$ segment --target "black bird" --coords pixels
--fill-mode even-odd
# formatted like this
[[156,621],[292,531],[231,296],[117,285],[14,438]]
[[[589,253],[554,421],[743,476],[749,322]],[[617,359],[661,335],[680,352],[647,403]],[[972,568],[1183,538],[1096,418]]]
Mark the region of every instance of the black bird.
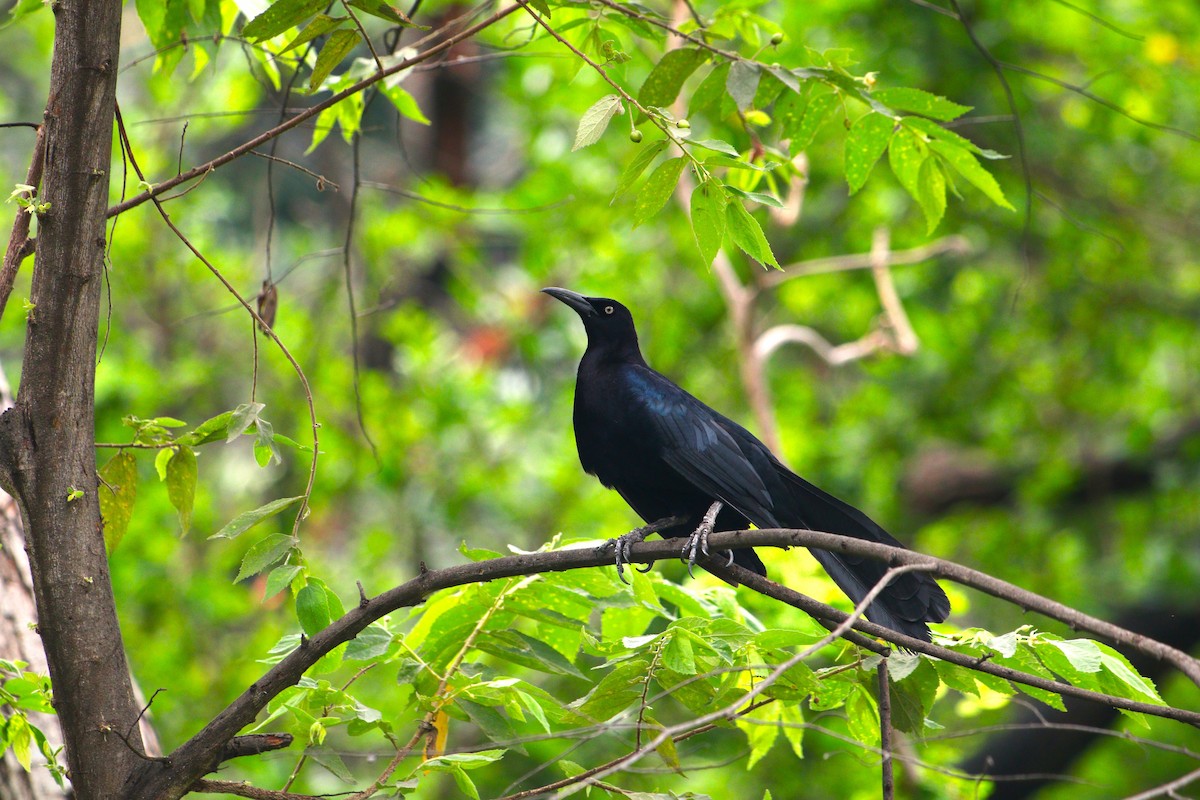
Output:
[[[795,475],[747,430],[712,409],[648,366],[640,351],[633,319],[627,308],[612,299],[588,297],[559,287],[541,290],[575,310],[583,320],[589,343],[578,368],[573,421],[579,458],[585,470],[616,491],[648,524],[673,516],[684,520],[659,531],[663,537],[690,537],[716,502],[722,503],[711,530],[742,530],[750,526],[808,528],[901,547],[900,543],[860,511]],[[951,610],[946,594],[928,574],[912,572],[897,576],[865,611],[870,620],[916,639],[931,640],[927,621],[942,622]],[[858,604],[888,569],[883,562],[813,549],[812,553],[841,589]],[[765,576],[763,563],[751,547],[732,551],[733,562]]]

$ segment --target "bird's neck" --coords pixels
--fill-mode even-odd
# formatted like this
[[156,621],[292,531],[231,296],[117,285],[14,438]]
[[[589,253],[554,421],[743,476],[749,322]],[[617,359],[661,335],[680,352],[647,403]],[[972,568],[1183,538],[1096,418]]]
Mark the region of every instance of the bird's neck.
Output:
[[581,364],[594,368],[622,364],[630,364],[648,366],[640,350],[637,339],[612,341],[598,341],[590,339]]

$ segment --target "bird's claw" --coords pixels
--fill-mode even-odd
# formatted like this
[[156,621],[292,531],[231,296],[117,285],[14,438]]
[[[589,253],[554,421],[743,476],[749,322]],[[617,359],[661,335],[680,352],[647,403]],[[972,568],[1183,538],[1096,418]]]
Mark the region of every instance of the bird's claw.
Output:
[[[722,501],[715,501],[704,516],[700,524],[685,542],[682,555],[687,564],[689,576],[694,577],[693,568],[699,556],[709,557],[710,553],[708,541],[709,536],[714,530],[716,519],[723,505]],[[729,564],[733,562],[733,552],[728,550]]]
[[627,563],[634,569],[640,572],[647,572],[653,567],[649,564],[643,569],[631,564],[631,551],[632,545],[642,542],[653,531],[651,526],[642,526],[609,541],[605,546],[609,544],[613,545],[615,552],[615,562],[618,578],[627,585],[631,585],[624,575],[624,567]]

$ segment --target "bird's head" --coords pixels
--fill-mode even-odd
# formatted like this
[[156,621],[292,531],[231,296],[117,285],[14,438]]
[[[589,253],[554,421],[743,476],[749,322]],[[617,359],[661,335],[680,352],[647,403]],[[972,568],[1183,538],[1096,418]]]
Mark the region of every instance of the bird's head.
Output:
[[631,313],[623,304],[609,298],[589,297],[563,288],[551,287],[540,291],[559,300],[574,310],[580,317],[588,334],[589,348],[595,348],[625,352],[631,350],[640,356],[637,341],[637,336]]

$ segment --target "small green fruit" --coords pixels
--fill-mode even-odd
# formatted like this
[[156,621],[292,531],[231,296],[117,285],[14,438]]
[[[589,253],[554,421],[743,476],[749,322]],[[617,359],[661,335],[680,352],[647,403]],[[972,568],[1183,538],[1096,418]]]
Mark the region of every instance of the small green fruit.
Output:
[[690,122],[686,119],[677,120],[675,124],[677,128],[682,129],[690,129]]
[[643,140],[643,135],[641,131],[637,129],[632,129],[629,135],[630,140],[635,143],[639,143]]
[[773,34],[770,40],[771,45],[775,45],[776,46],[782,43],[784,36],[782,32],[777,32]]

